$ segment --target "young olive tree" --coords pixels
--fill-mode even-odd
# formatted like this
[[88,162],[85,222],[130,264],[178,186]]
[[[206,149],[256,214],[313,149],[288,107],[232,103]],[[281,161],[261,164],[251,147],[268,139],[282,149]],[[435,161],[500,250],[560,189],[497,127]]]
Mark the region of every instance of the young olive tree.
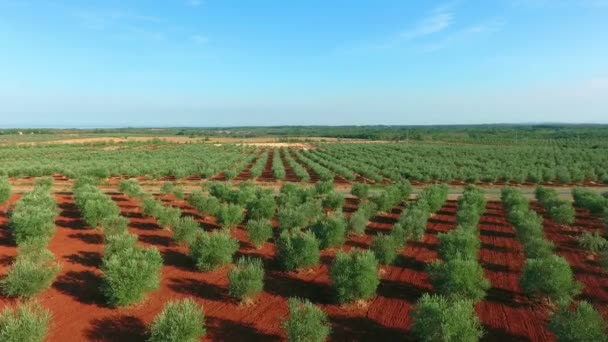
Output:
[[330,269],[330,275],[336,298],[339,303],[349,303],[360,300],[367,300],[373,297],[379,284],[378,263],[372,251],[352,250],[348,253],[339,250]]
[[331,333],[331,328],[327,314],[321,309],[312,304],[308,299],[290,298],[288,300],[289,315],[287,320],[283,323],[283,327],[286,333],[288,342],[325,342]]
[[590,303],[582,301],[572,310],[566,306],[560,308],[556,313],[551,316],[549,323],[549,329],[556,337],[558,341],[578,341],[582,342],[587,341],[608,341],[607,326],[600,313],[596,311]]
[[198,342],[202,337],[206,335],[205,318],[203,308],[192,299],[186,299],[177,301],[171,301],[166,304],[161,312],[154,319],[149,328],[150,334],[149,342]]
[[6,307],[0,312],[0,341],[15,342],[27,341],[28,342],[43,342],[48,332],[48,328],[51,318],[50,312],[42,307],[38,302],[30,302],[25,304],[19,304],[16,308]]
[[346,234],[346,220],[343,215],[335,215],[333,216],[327,217],[312,226],[312,232],[319,241],[321,249],[337,247],[344,243]]
[[374,238],[371,246],[371,250],[380,264],[389,265],[393,263],[399,253],[400,247],[401,249],[401,244],[398,244],[394,236],[392,235],[380,234]]
[[158,250],[153,247],[147,248],[143,248],[137,245],[135,236],[129,238],[130,234],[108,236],[101,268],[103,272],[101,291],[106,297],[109,304],[113,306],[124,306],[136,303],[140,301],[145,297],[147,293],[158,288],[160,280],[160,272],[162,265],[162,258]]
[[273,233],[273,228],[271,222],[268,220],[261,219],[259,220],[250,220],[247,222],[246,229],[248,233],[249,241],[258,249],[262,247],[266,241],[267,241],[272,237]]
[[437,341],[454,342],[474,342],[479,340],[483,335],[483,331],[481,325],[473,307],[472,302],[465,300],[452,300],[440,295],[430,295],[425,293],[417,302],[412,312],[413,324],[412,330],[417,338],[421,341],[433,342]]
[[363,183],[354,183],[351,188],[351,194],[361,199],[367,199],[369,194],[369,190],[370,188],[369,184]]
[[7,177],[5,176],[0,176],[0,204],[4,203],[9,199],[11,192],[11,186],[9,181]]
[[319,242],[311,232],[298,232],[290,233],[286,231],[282,233],[277,241],[277,257],[284,270],[291,271],[302,268],[312,267],[318,264],[320,259]]
[[244,217],[244,212],[242,207],[234,204],[225,204],[220,207],[217,217],[218,222],[223,228],[227,229],[231,229],[235,227],[243,221]]
[[185,216],[179,218],[173,228],[173,239],[176,243],[181,244],[189,245],[194,242],[198,234],[201,230],[200,224],[196,221],[194,217],[190,216]]
[[574,274],[567,261],[563,258],[556,255],[552,255],[545,258],[531,259],[527,259],[524,268],[520,283],[521,288],[529,295],[534,296],[542,296],[558,304],[563,305],[568,304],[572,299],[576,295],[581,291],[581,285],[574,279]]
[[483,269],[476,259],[464,259],[457,255],[455,258],[442,261],[437,261],[429,265],[428,271],[431,282],[438,293],[452,299],[464,300],[468,300],[475,303],[481,300],[485,297],[487,291],[491,286],[488,280],[484,278],[484,273]]
[[254,300],[263,289],[264,281],[264,269],[262,261],[260,258],[254,258],[240,257],[234,268],[228,274],[229,282],[228,289],[231,296],[243,302],[250,302]]
[[190,256],[195,262],[197,268],[202,271],[210,271],[224,265],[231,263],[234,253],[239,249],[239,243],[226,232],[205,233],[198,234],[198,235],[194,242],[189,246]]

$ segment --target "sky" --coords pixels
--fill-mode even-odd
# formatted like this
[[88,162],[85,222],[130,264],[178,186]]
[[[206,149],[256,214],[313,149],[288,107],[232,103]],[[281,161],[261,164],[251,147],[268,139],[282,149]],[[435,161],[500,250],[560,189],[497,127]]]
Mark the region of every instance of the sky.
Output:
[[240,126],[401,124],[405,125],[560,122],[577,123],[608,123],[608,0],[495,0],[491,1],[319,0],[110,0],[68,1],[0,0],[0,127]]

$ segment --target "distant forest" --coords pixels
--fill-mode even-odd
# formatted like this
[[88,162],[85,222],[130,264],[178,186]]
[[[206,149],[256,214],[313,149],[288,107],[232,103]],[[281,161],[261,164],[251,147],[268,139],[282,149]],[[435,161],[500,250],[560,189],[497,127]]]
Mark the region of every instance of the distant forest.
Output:
[[523,142],[572,141],[600,143],[608,141],[608,125],[580,124],[549,124],[527,125],[497,124],[494,125],[409,126],[281,126],[259,127],[199,127],[143,128],[74,129],[0,129],[0,135],[37,134],[47,135],[60,134],[75,134],[125,136],[187,136],[200,138],[215,137],[249,138],[254,137],[275,137],[282,141],[304,140],[308,137],[400,141],[412,140],[479,143],[484,142]]

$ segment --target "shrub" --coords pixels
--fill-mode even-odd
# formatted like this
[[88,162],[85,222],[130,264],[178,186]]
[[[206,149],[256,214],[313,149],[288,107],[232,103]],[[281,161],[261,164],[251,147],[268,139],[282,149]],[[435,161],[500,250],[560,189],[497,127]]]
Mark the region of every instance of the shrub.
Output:
[[264,269],[261,258],[251,258],[241,257],[237,262],[236,266],[230,271],[228,276],[229,280],[229,284],[228,289],[231,296],[242,301],[251,301],[255,299],[263,289],[264,279]]
[[218,198],[211,196],[207,196],[203,194],[203,193],[199,191],[192,194],[189,199],[189,203],[195,207],[199,212],[204,214],[213,216],[217,215],[221,205],[220,201]]
[[429,212],[433,213],[438,211],[443,205],[447,199],[448,191],[448,186],[444,184],[437,184],[428,186],[423,190],[419,196],[422,199],[428,204]]
[[399,222],[402,228],[405,230],[407,238],[406,241],[410,239],[417,240],[421,240],[426,230],[426,226],[428,219],[428,213],[425,209],[418,206],[412,206],[405,211],[400,218]]
[[346,232],[346,221],[343,215],[334,215],[336,216],[327,217],[313,225],[312,230],[315,236],[319,240],[320,246],[322,249],[340,246],[344,243]]
[[475,313],[474,307],[470,301],[462,300],[451,300],[439,295],[430,295],[425,293],[418,301],[412,311],[413,325],[412,329],[415,336],[421,341],[425,341],[432,342],[436,341],[471,342],[477,341],[483,336],[483,331],[480,323]]
[[315,193],[319,195],[326,194],[330,193],[333,189],[334,188],[334,184],[333,180],[322,180],[317,182],[314,186]]
[[300,268],[312,267],[318,264],[320,259],[319,242],[311,232],[298,232],[290,233],[286,231],[282,233],[277,242],[277,256],[282,266],[285,270],[290,271]]
[[119,184],[119,191],[126,194],[127,196],[132,197],[137,197],[143,195],[143,191],[139,183],[136,179],[130,179],[126,180],[121,180]]
[[567,306],[563,307],[550,318],[549,327],[552,333],[556,335],[558,341],[607,341],[606,331],[607,327],[600,314],[594,309],[592,305],[585,301],[579,302],[574,310],[570,310]]
[[128,229],[128,222],[129,222],[127,218],[122,216],[116,215],[117,216],[112,216],[104,218],[101,223],[102,230],[105,236],[127,233]]
[[113,306],[126,306],[141,301],[149,291],[157,289],[159,285],[160,273],[163,261],[159,252],[155,247],[145,248],[137,246],[134,239],[122,239],[130,234],[121,235],[115,235],[110,239],[106,247],[101,269],[103,270],[101,291],[107,299],[108,303]]
[[529,295],[541,295],[559,304],[566,304],[570,302],[573,296],[577,295],[580,291],[580,284],[575,281],[573,272],[566,260],[561,257],[552,254],[550,257],[533,259],[527,259],[520,282],[521,289]]
[[39,248],[41,245],[34,243],[32,248],[28,248],[27,242],[23,247],[28,250],[24,254],[21,248],[17,257],[5,277],[0,282],[0,286],[4,294],[11,297],[16,297],[29,298],[37,294],[50,287],[59,272],[60,266],[54,259],[54,255],[50,251],[45,248],[36,250],[34,248]]
[[388,265],[392,263],[396,258],[398,254],[400,248],[400,244],[398,244],[394,236],[389,235],[380,234],[374,238],[371,246],[371,250],[380,264]]
[[269,194],[265,194],[256,198],[248,204],[248,217],[255,220],[262,219],[272,219],[276,210],[276,204],[273,196]]
[[153,196],[149,195],[150,196],[145,196],[143,200],[142,201],[142,213],[146,216],[150,216],[157,217],[162,214],[160,213],[163,211],[164,207],[161,202],[157,201]]
[[55,230],[55,225],[54,221],[55,213],[51,211],[43,210],[35,210],[37,207],[30,207],[30,209],[21,210],[17,207],[10,217],[10,225],[14,239],[18,245],[22,244],[33,238],[44,238],[48,243],[54,234]]
[[156,316],[150,326],[150,342],[198,342],[206,333],[204,312],[201,306],[191,299],[186,299],[179,301],[171,301],[166,304],[161,313]]
[[457,255],[455,258],[442,261],[437,261],[428,266],[428,270],[430,281],[438,293],[452,299],[462,299],[477,302],[483,299],[486,295],[486,291],[490,288],[490,284],[488,280],[484,278],[484,273],[483,269],[475,259],[464,259]]
[[607,204],[608,200],[595,191],[589,189],[576,187],[572,190],[572,194],[574,198],[574,204],[575,206],[588,209],[592,214],[598,214],[602,212]]
[[372,251],[352,250],[348,253],[339,250],[331,266],[330,273],[333,288],[339,303],[348,303],[359,300],[367,300],[373,297],[379,284],[378,263]]
[[531,237],[522,241],[526,258],[544,258],[548,257],[552,255],[554,246],[552,242],[546,240],[542,237]]
[[197,233],[201,232],[199,223],[191,216],[186,216],[178,219],[178,220],[173,229],[173,237],[174,241],[180,244],[184,244],[189,245],[196,239]]
[[249,241],[258,249],[262,247],[265,242],[269,240],[272,236],[273,232],[273,228],[271,222],[268,220],[250,220],[247,222],[246,229],[248,232]]
[[156,217],[158,222],[160,226],[165,227],[175,227],[179,223],[182,213],[182,211],[178,208],[170,206],[163,206],[158,212]]
[[280,231],[293,231],[306,226],[308,219],[305,212],[299,207],[283,207],[279,209],[277,217],[279,225]]
[[353,232],[354,234],[359,235],[363,235],[367,226],[369,222],[367,215],[359,210],[354,213],[351,216],[349,220],[349,230]]
[[86,222],[89,226],[94,228],[99,226],[104,218],[115,216],[119,215],[120,211],[117,205],[111,200],[105,196],[97,198],[91,199],[86,202],[83,209],[83,216]]
[[556,201],[551,203],[547,210],[549,215],[556,223],[569,225],[575,223],[575,213],[576,215],[575,209],[572,204],[566,201],[560,201]]
[[217,220],[220,225],[224,228],[229,229],[236,227],[243,220],[244,216],[243,208],[237,205],[233,204],[225,204],[221,206],[219,211],[217,215]]
[[439,254],[442,260],[450,260],[459,257],[464,259],[477,260],[477,256],[480,245],[479,238],[472,232],[461,227],[456,227],[458,228],[448,233],[439,233],[438,237],[439,241]]
[[584,232],[578,239],[579,245],[583,248],[594,254],[599,252],[608,246],[608,241],[600,235],[599,231],[596,230],[592,233],[588,232]]
[[210,271],[221,266],[231,263],[234,253],[238,250],[239,246],[238,240],[233,239],[227,232],[221,232],[207,233],[206,232],[198,235],[194,242],[189,246],[191,258],[195,261],[197,268],[202,271]]
[[351,188],[351,194],[361,199],[365,199],[368,197],[370,188],[369,184],[363,183],[354,183]]
[[6,176],[0,176],[0,204],[4,203],[5,202],[9,199],[11,191],[11,185]]
[[46,337],[51,316],[49,312],[41,307],[36,301],[35,303],[21,304],[15,308],[5,307],[0,314],[0,341],[11,342],[43,342]]
[[340,193],[333,191],[332,191],[325,196],[322,203],[323,207],[332,210],[341,210],[344,202],[344,196]]
[[175,186],[174,183],[170,182],[165,182],[161,185],[160,192],[163,194],[169,194],[173,192]]
[[184,189],[180,186],[175,186],[172,192],[175,197],[180,200],[184,199]]
[[331,329],[327,315],[324,311],[314,305],[306,299],[292,298],[288,298],[289,317],[283,324],[283,328],[285,329],[288,341],[293,342],[321,342],[326,341],[331,332]]

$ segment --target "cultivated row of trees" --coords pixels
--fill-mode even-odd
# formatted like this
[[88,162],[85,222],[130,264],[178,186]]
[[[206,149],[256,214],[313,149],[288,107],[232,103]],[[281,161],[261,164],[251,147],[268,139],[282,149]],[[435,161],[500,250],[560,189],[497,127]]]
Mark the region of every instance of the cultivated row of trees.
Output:
[[[527,258],[525,264],[523,273],[520,279],[520,286],[530,297],[538,299],[547,304],[553,313],[550,319],[549,328],[560,341],[606,341],[606,325],[603,321],[600,314],[588,303],[584,301],[577,302],[573,299],[580,293],[582,285],[575,280],[573,271],[565,259],[553,253],[553,244],[545,239],[543,232],[542,218],[528,207],[529,203],[519,190],[509,187],[502,189],[501,199],[508,214],[508,220],[515,227],[517,239],[522,243]],[[540,197],[545,201],[548,195],[541,190]],[[557,309],[553,310],[555,304]]]

